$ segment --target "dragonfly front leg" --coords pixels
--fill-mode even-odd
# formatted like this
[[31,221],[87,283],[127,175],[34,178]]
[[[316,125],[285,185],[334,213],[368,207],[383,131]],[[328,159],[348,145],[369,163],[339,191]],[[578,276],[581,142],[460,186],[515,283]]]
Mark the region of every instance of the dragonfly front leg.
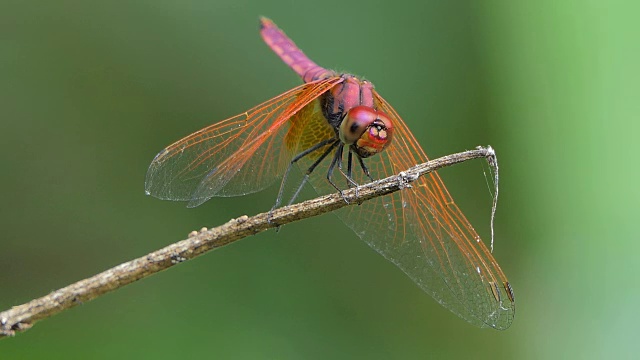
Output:
[[[348,156],[347,173],[347,177],[348,179],[352,179],[352,170],[353,154],[350,148],[349,150]],[[347,180],[348,185],[349,185],[349,181]]]
[[[356,187],[360,185],[353,179],[353,153],[350,147],[349,150],[348,157],[347,174],[344,174],[347,180],[347,186],[350,187]],[[363,161],[359,158],[361,162]],[[356,156],[358,156],[357,153]]]
[[358,157],[359,163],[365,175],[369,178],[372,183],[374,180],[370,174],[370,172],[368,168],[365,164],[363,158],[357,154],[356,155],[357,159]]
[[340,171],[347,179],[347,180],[352,182],[356,186],[358,185],[342,171],[341,165],[344,146],[340,146],[337,150],[327,172],[327,179],[330,184],[339,192],[345,202],[349,203],[347,199],[344,195],[342,190],[332,181],[333,172],[337,164]]
[[357,188],[359,185],[353,178],[353,153],[350,147],[349,150],[347,162],[347,173],[345,174],[343,173],[347,181],[347,186],[350,188],[355,187],[356,189],[356,197],[358,197],[358,192]]

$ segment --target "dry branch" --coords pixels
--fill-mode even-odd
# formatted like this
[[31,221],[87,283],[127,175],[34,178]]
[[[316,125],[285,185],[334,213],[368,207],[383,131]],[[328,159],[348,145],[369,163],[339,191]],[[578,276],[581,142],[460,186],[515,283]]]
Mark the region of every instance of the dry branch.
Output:
[[403,189],[420,176],[434,171],[443,167],[478,158],[485,158],[495,167],[495,153],[491,147],[478,149],[445,156],[413,167],[399,174],[358,187],[343,191],[344,198],[338,193],[326,195],[297,204],[276,209],[271,213],[262,213],[252,217],[242,216],[218,227],[192,234],[188,238],[136,259],[126,262],[46,295],[0,313],[0,337],[12,336],[31,327],[37,321],[52,316],[64,310],[89,301],[104,294],[161,271],[214,249],[218,248],[248,236],[295,221],[307,218],[359,203]]

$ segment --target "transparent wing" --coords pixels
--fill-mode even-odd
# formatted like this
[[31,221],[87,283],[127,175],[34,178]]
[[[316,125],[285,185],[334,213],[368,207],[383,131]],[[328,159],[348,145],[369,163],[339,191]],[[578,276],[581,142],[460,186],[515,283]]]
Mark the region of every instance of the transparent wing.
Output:
[[287,127],[286,122],[301,109],[342,80],[338,76],[301,85],[255,107],[246,112],[204,128],[172,144],[157,154],[148,169],[145,182],[146,193],[159,198],[169,200],[189,201],[189,207],[197,206],[214,196],[232,196],[248,194],[265,188],[281,177],[292,156],[288,149],[282,146]]
[[[405,272],[416,284],[437,301],[465,320],[481,327],[489,326],[498,329],[507,329],[513,320],[515,309],[513,292],[503,272],[477,233],[455,204],[437,173],[431,173],[412,183],[412,187],[386,196],[370,200],[358,206],[346,207],[335,212],[354,232],[374,249]],[[400,172],[429,159],[402,120],[391,106],[375,92],[376,107],[388,114],[394,122],[395,131],[392,143],[384,152],[364,160],[373,178],[380,179]],[[319,193],[328,193],[336,190],[325,180],[330,160],[325,160],[311,175],[310,182]],[[358,164],[353,167],[353,177],[360,185],[370,181],[363,173]],[[338,171],[334,171],[334,181],[340,186],[347,187],[347,182]],[[299,165],[305,170],[313,159],[303,159]]]

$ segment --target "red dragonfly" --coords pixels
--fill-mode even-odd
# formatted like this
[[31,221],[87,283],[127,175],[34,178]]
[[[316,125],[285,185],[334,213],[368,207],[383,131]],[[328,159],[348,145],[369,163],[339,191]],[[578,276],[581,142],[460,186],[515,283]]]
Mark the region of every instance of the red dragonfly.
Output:
[[[146,173],[146,193],[162,199],[188,201],[188,207],[195,207],[215,196],[236,196],[256,192],[280,180],[281,184],[276,206],[281,202],[289,170],[295,162],[304,173],[302,182],[291,199],[291,203],[307,181],[320,193],[341,190],[335,180],[340,177],[348,187],[393,175],[429,159],[397,112],[380,96],[371,83],[353,75],[340,73],[320,67],[311,60],[269,19],[261,18],[261,35],[268,46],[303,79],[304,83],[245,112],[202,129],[172,144],[157,154]],[[502,270],[477,233],[453,201],[438,174],[432,173],[422,177],[410,188],[365,202],[359,206],[346,207],[335,212],[354,232],[374,249],[405,272],[415,283],[438,302],[462,318],[475,325],[504,329],[511,325],[515,312],[514,293]]]

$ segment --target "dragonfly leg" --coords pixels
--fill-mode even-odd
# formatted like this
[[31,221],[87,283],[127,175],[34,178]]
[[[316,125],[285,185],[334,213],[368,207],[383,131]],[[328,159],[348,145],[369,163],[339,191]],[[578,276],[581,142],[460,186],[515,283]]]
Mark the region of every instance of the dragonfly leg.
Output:
[[[342,161],[343,149],[340,149],[340,153],[338,162],[337,163],[337,167],[338,169],[345,178],[347,181],[347,187],[349,188],[353,187],[357,187],[358,185],[353,179],[351,175],[351,163],[348,163],[348,173],[343,172]],[[350,150],[349,152],[349,159],[352,156]]]
[[291,169],[295,163],[312,152],[317,150],[335,141],[337,139],[327,139],[307,149],[293,157],[289,164],[281,182],[281,183],[277,199],[275,204],[272,208],[272,210],[278,207],[281,203],[282,198],[284,191],[284,187],[289,174]]
[[[351,188],[352,187],[358,187],[359,185],[353,178],[353,165],[352,167],[353,161],[353,153],[350,148],[349,150],[348,157],[348,166],[346,175],[345,173],[341,171],[342,173],[345,177],[347,181],[347,186]],[[340,166],[339,169],[341,170]]]
[[[342,151],[341,149],[338,164],[338,169],[345,178],[347,183],[347,187],[350,188],[356,187],[356,197],[358,197],[358,191],[357,187],[360,185],[352,178],[353,172],[353,154],[350,148],[349,149],[347,164],[347,174],[342,169]],[[335,188],[336,186],[329,180]]]
[[327,174],[327,179],[330,184],[339,192],[342,197],[344,201],[348,203],[348,201],[344,195],[342,190],[332,181],[333,172],[337,164],[341,173],[346,177],[346,175],[342,170],[340,165],[342,158],[344,146],[340,146],[336,151],[333,159],[329,167]]
[[[358,192],[357,188],[358,184],[353,180],[352,175],[352,153],[350,149],[349,150],[347,162],[347,174],[342,169],[342,158],[343,148],[341,148],[340,153],[338,157],[338,169],[345,178],[347,183],[348,188],[356,187],[356,197],[358,197]],[[333,170],[333,167],[330,167],[328,177],[329,182],[343,195],[343,199],[347,201],[342,192],[331,180],[331,174]]]
[[349,148],[348,159],[348,167],[346,177],[347,182],[347,186],[356,188],[356,192],[355,194],[357,198],[359,196],[358,192],[358,188],[359,184],[356,183],[352,176],[353,175],[352,171],[353,165],[353,153],[351,149],[352,148]]
[[[298,188],[289,201],[287,205],[291,205],[296,199],[309,179],[309,176],[318,165],[334,150],[340,143],[340,139],[328,139],[330,140],[325,140],[310,148],[312,151],[306,150],[302,153],[293,158],[297,161],[314,151],[330,143],[330,145],[320,157],[309,166],[302,179]],[[294,162],[292,159],[292,164]]]
[[370,172],[368,168],[365,164],[363,158],[357,154],[356,155],[357,159],[358,157],[359,163],[365,175],[373,182],[374,180],[370,174]]
[[[280,206],[282,199],[286,182],[291,169],[295,163],[304,157],[317,150],[331,143],[336,141],[336,139],[326,139],[307,149],[293,157],[288,166],[282,179],[276,202],[273,206],[269,212],[268,217],[268,221],[270,222],[272,217],[272,213],[276,208]],[[300,189],[298,189],[292,200],[289,204],[290,205],[300,191]],[[307,182],[304,179],[303,182]],[[324,158],[325,154],[322,158]]]

